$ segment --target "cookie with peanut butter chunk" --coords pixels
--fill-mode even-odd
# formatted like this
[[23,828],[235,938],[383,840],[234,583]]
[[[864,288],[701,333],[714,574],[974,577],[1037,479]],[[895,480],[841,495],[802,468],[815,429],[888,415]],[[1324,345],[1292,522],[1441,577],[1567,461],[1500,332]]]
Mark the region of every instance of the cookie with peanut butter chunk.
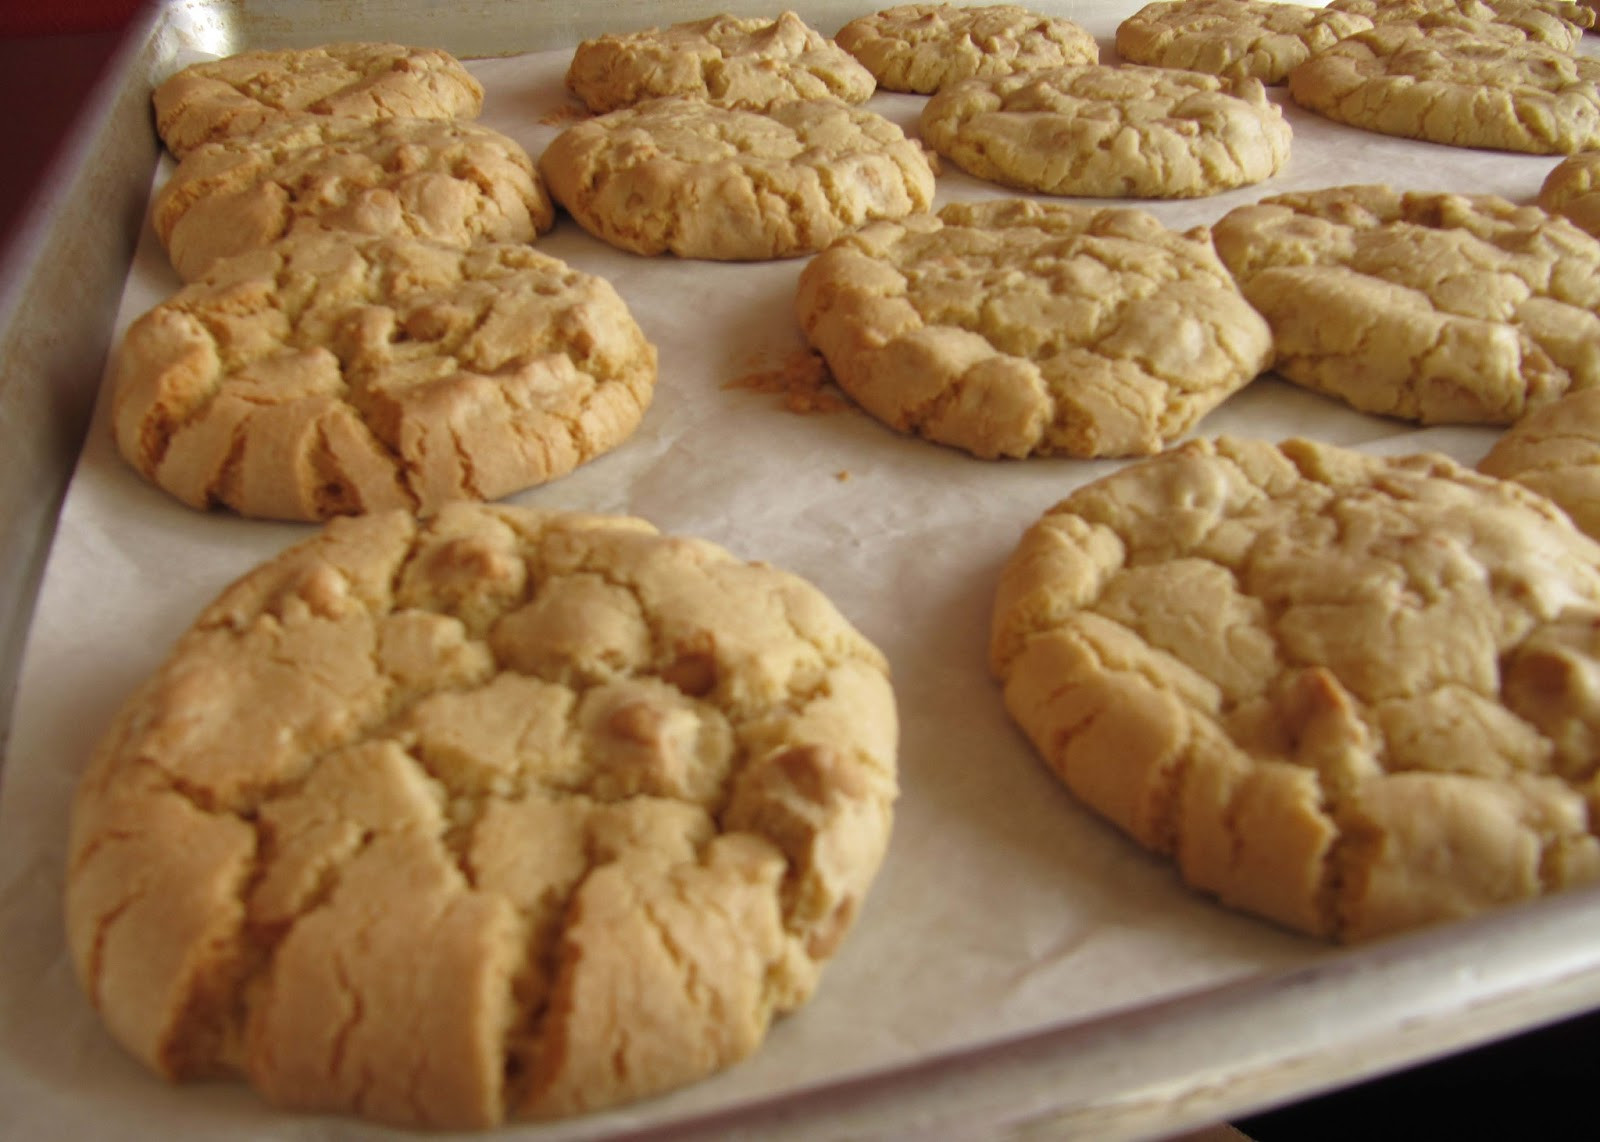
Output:
[[1129,62],[1208,73],[1230,78],[1253,78],[1270,85],[1282,84],[1293,67],[1348,35],[1373,26],[1369,17],[1328,8],[1267,0],[1156,0],[1137,11],[1116,27],[1115,44],[1120,58]]
[[990,660],[1009,712],[1072,794],[1149,849],[1172,858],[1185,882],[1231,906],[1315,936],[1353,942],[1466,917],[1600,879],[1600,843],[1591,809],[1600,739],[1592,682],[1600,666],[1600,549],[1549,502],[1513,484],[1474,473],[1441,456],[1373,457],[1311,441],[1269,442],[1197,439],[1076,490],[1028,529],[1003,571],[994,606]]

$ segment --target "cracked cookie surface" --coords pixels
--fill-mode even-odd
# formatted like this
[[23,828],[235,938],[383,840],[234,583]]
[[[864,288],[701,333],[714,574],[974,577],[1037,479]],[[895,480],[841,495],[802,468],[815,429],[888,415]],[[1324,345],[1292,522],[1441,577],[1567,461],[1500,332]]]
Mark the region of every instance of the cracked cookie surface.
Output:
[[879,87],[889,91],[929,94],[952,82],[980,76],[996,76],[1076,64],[1096,64],[1100,50],[1093,36],[1072,21],[1041,14],[1020,6],[1004,4],[975,7],[924,3],[895,6],[851,21],[839,30],[834,41],[854,56],[873,74]]
[[1217,259],[1204,232],[1175,233],[1141,210],[1006,200],[978,204],[951,204],[935,215],[869,226],[817,255],[802,271],[795,304],[800,324],[839,384],[867,412],[891,427],[988,458],[1057,455],[1100,458],[1157,452],[1271,364],[1271,333]]
[[540,156],[539,169],[554,198],[590,233],[616,247],[636,253],[722,260],[761,260],[808,254],[864,224],[927,211],[934,195],[934,172],[922,147],[888,118],[831,100],[786,102],[765,113],[719,107],[691,98],[665,98],[603,115],[562,131]]
[[1449,26],[1425,28],[1388,24],[1351,36],[1293,69],[1288,88],[1296,104],[1338,122],[1383,134],[1456,146],[1541,154],[1564,154],[1600,146],[1600,61],[1524,40],[1518,31],[1487,23],[1470,30]]
[[791,101],[833,97],[847,103],[865,102],[877,87],[872,74],[845,50],[810,27],[794,11],[785,11],[775,19],[741,18],[728,14],[625,34],[606,35],[579,43],[565,77],[567,88],[595,113],[609,112],[657,97],[680,95],[708,101],[716,105],[758,111]]
[[484,89],[449,52],[388,43],[341,43],[306,49],[246,52],[189,66],[158,85],[152,95],[158,132],[169,149],[180,158],[202,143],[259,130],[293,113],[373,121],[397,116],[434,119],[475,118],[481,109]]
[[1266,84],[1282,84],[1293,67],[1344,37],[1372,26],[1371,19],[1352,13],[1270,0],[1159,0],[1140,9],[1118,26],[1114,38],[1119,57],[1136,63],[1215,74],[1229,78],[1255,78]]
[[772,1019],[802,1005],[854,918],[886,849],[896,789],[896,714],[884,660],[812,585],[699,540],[663,536],[639,520],[457,503],[426,519],[395,511],[339,521],[242,578],[212,603],[116,717],[81,781],[74,804],[66,892],[68,939],[80,979],[110,1030],[133,1055],[169,1078],[240,1074],[275,1105],[418,1127],[471,1128],[597,1109],[699,1080],[757,1050]]
[[313,229],[383,236],[399,235],[462,246],[482,241],[530,242],[554,224],[553,206],[528,154],[512,139],[474,123],[402,118],[366,122],[317,116],[296,116],[259,132],[205,144],[189,152],[154,197],[151,220],[176,269],[187,282],[199,277],[214,260],[266,246],[290,233]]
[[1568,52],[1576,48],[1585,30],[1594,26],[1596,13],[1577,4],[1558,0],[1330,0],[1327,7],[1333,10],[1363,15],[1378,25],[1395,23],[1419,26],[1455,26],[1474,31],[1483,23],[1517,30],[1526,39]]
[[214,264],[208,273],[130,325],[112,366],[114,432],[120,452],[143,476],[194,508],[225,507],[246,516],[307,521],[396,507],[427,509],[457,499],[495,499],[564,474],[622,442],[635,430],[653,394],[657,355],[611,285],[524,245],[491,242],[464,249],[417,241],[311,232]]
[[1553,168],[1542,183],[1538,197],[1538,204],[1548,211],[1560,214],[1590,234],[1600,238],[1600,149],[1568,156]]
[[1534,410],[1507,429],[1478,464],[1479,472],[1514,481],[1556,502],[1585,534],[1600,540],[1600,387],[1572,393]]
[[1280,445],[1227,439],[1193,441],[1078,490],[1027,531],[1003,572],[995,604],[990,659],[1010,712],[1048,764],[1078,798],[1149,849],[1172,857],[1185,881],[1233,906],[1316,936],[1355,941],[1462,917],[1600,877],[1595,784],[1600,711],[1591,681],[1600,669],[1600,548],[1543,499],[1434,455],[1384,459],[1301,440]]
[[1087,65],[1030,72],[1024,75],[966,80],[946,87],[926,102],[920,120],[922,137],[937,151],[977,177],[1013,188],[1070,196],[1158,198],[1197,197],[1265,180],[1288,160],[1292,131],[1258,79],[1229,80],[1201,73],[1158,68]]
[[1400,191],[1377,185],[1273,196],[1230,212],[1212,227],[1214,245],[1245,294],[1273,327],[1277,372],[1297,384],[1336,397],[1365,412],[1430,423],[1510,424],[1541,403],[1600,382],[1600,241],[1535,207],[1518,207],[1500,198]]

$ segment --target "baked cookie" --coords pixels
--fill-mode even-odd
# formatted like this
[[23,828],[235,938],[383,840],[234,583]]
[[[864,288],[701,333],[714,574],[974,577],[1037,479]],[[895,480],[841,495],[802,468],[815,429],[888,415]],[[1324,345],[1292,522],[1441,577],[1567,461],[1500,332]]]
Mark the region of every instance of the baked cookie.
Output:
[[934,195],[934,173],[921,146],[883,116],[831,100],[789,102],[760,114],[683,97],[655,100],[578,123],[557,136],[540,157],[539,168],[554,198],[590,233],[619,248],[641,254],[724,260],[762,260],[806,254],[873,220],[899,218],[929,209]]
[[865,102],[877,86],[870,72],[842,48],[810,27],[795,13],[787,10],[775,19],[739,18],[729,14],[621,35],[607,35],[578,44],[566,76],[566,85],[592,112],[605,113],[657,97],[679,95],[705,100],[720,106],[762,111],[781,103],[831,97],[847,103]]
[[1543,182],[1538,197],[1538,204],[1548,211],[1562,215],[1592,235],[1600,238],[1600,149],[1578,153],[1565,158],[1552,169]]
[[853,921],[886,850],[896,790],[896,710],[883,659],[808,582],[697,540],[662,536],[641,520],[458,504],[421,520],[401,511],[338,521],[240,580],[205,610],[104,736],[74,799],[66,889],[67,937],[80,980],[111,1032],[138,1059],[170,1079],[240,1074],[271,1103],[299,1111],[348,1113],[407,1127],[468,1128],[589,1111],[694,1082],[756,1051],[771,1021],[803,1004]]
[[1600,381],[1600,243],[1559,218],[1494,197],[1398,191],[1382,186],[1354,186],[1269,197],[1226,214],[1212,229],[1214,245],[1245,294],[1272,326],[1279,374],[1298,384],[1336,397],[1362,411],[1430,423],[1510,424],[1539,404]]
[[1230,80],[1200,73],[1157,68],[1086,65],[1004,77],[971,79],[948,86],[925,103],[920,122],[922,138],[935,150],[975,176],[1010,187],[1061,195],[1100,197],[1173,198],[1202,196],[1267,179],[1281,168],[1289,154],[1292,130],[1257,79]]
[[1461,917],[1600,878],[1600,854],[1591,809],[1600,731],[1589,682],[1600,670],[1600,549],[1549,503],[1513,484],[1478,475],[1440,456],[1372,457],[1305,440],[1283,443],[1193,440],[1165,455],[1126,467],[1061,501],[1026,533],[1003,571],[994,610],[990,660],[1010,713],[1071,792],[1143,845],[1173,858],[1184,881],[1230,905],[1313,935],[1353,942]]
[[1493,476],[1513,480],[1557,503],[1587,535],[1600,539],[1600,387],[1574,392],[1536,409],[1510,427],[1478,464],[1478,470]]
[[835,42],[854,56],[872,73],[881,89],[929,95],[952,82],[980,76],[998,76],[1069,65],[1097,63],[1099,46],[1091,34],[1075,23],[1010,4],[970,7],[944,3],[917,3],[894,6],[849,22],[835,35]]
[[374,122],[296,115],[252,135],[224,139],[192,149],[155,195],[151,219],[178,272],[187,282],[200,276],[214,260],[266,246],[292,232],[318,228],[381,236],[405,235],[463,247],[481,241],[529,242],[554,224],[553,206],[528,154],[511,138],[469,122],[393,118]]
[[1204,231],[1173,232],[1142,211],[1017,200],[949,204],[937,214],[871,226],[836,243],[805,266],[795,301],[801,326],[846,393],[888,426],[988,458],[1046,455],[1113,457],[1157,452],[1271,364],[1271,334],[1217,260]]
[[1341,123],[1384,134],[1450,145],[1542,154],[1561,154],[1600,146],[1600,62],[1526,40],[1516,30],[1485,23],[1472,30],[1449,26],[1423,28],[1388,24],[1349,37],[1293,69],[1288,88],[1295,103]]
[[1566,51],[1574,51],[1586,28],[1594,26],[1595,12],[1564,0],[1328,0],[1330,9],[1366,16],[1376,24],[1407,24],[1426,27],[1450,25],[1472,30],[1484,22],[1516,29],[1524,38]]
[[1120,58],[1130,62],[1209,73],[1229,78],[1255,78],[1266,84],[1282,84],[1293,67],[1344,37],[1372,26],[1371,19],[1352,13],[1270,0],[1159,0],[1140,9],[1117,27],[1114,43]]
[[193,148],[216,139],[256,131],[294,112],[370,121],[398,116],[431,119],[475,118],[481,109],[484,89],[449,52],[385,43],[342,43],[307,49],[247,52],[186,67],[156,87],[153,98],[158,133],[169,149],[180,158]]
[[620,443],[634,431],[652,397],[657,356],[611,285],[521,244],[485,243],[464,250],[425,242],[310,232],[214,264],[208,273],[133,323],[120,345],[112,368],[114,430],[121,453],[139,473],[194,508],[226,507],[245,516],[306,521],[395,507],[426,510],[457,499],[495,499],[566,473]]

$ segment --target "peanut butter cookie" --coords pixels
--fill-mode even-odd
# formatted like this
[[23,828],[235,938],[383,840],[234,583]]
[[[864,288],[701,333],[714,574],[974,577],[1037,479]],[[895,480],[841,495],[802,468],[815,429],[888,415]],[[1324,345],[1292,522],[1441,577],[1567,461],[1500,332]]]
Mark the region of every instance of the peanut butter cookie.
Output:
[[1548,211],[1560,214],[1592,235],[1600,238],[1600,150],[1581,152],[1567,157],[1555,166],[1545,178],[1538,196],[1538,204]]
[[1596,13],[1577,4],[1559,0],[1330,0],[1327,8],[1366,16],[1377,25],[1398,23],[1425,27],[1450,25],[1472,30],[1485,23],[1516,29],[1524,38],[1565,51],[1575,50],[1585,30],[1594,26]]
[[1566,512],[1584,533],[1600,539],[1600,387],[1574,392],[1534,410],[1509,428],[1477,465],[1480,472],[1515,481],[1549,498]]
[[1282,84],[1293,67],[1346,36],[1373,26],[1367,17],[1326,8],[1265,0],[1158,0],[1143,7],[1118,26],[1114,40],[1119,57],[1130,62],[1209,73],[1230,78],[1253,78],[1270,85]]

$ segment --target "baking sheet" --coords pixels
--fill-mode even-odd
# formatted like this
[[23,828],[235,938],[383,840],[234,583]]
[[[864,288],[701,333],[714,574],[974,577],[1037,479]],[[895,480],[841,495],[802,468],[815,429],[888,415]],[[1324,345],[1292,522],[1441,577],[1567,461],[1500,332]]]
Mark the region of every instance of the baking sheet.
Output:
[[[1170,869],[1071,802],[1009,722],[985,665],[988,610],[999,568],[1025,526],[1074,487],[1118,465],[1053,458],[993,464],[891,432],[852,408],[799,415],[779,395],[736,386],[741,377],[781,368],[804,348],[791,308],[801,260],[745,265],[640,258],[609,249],[564,219],[538,248],[612,281],[661,353],[657,398],[638,433],[622,447],[568,477],[509,499],[530,506],[625,512],[798,572],[820,587],[891,660],[902,721],[901,796],[890,854],[859,921],[807,1008],[776,1025],[761,1053],[728,1073],[662,1099],[570,1123],[509,1128],[516,1138],[590,1138],[801,1091],[1066,1025],[1115,1020],[1186,994],[1283,971],[1341,962],[1348,954],[1223,910],[1181,887]],[[59,904],[68,805],[77,772],[115,708],[210,598],[235,576],[310,533],[310,527],[196,514],[140,480],[116,455],[102,409],[98,409],[63,508],[25,655],[0,810],[0,1135],[26,1137],[208,1136],[223,1128],[274,1139],[378,1136],[358,1123],[277,1115],[238,1083],[169,1088],[128,1060],[103,1032],[75,986],[62,940]],[[1485,192],[1529,202],[1556,158],[1458,150],[1365,134],[1285,106],[1296,133],[1290,165],[1271,181],[1202,200],[1140,204],[1174,228],[1207,224],[1234,206],[1285,190],[1370,181],[1419,189]],[[1390,454],[1430,447],[1472,463],[1496,435],[1487,429],[1412,430],[1264,377],[1205,419],[1198,435],[1306,436]],[[571,117],[561,82],[568,51],[472,62],[489,93],[482,119],[538,154]],[[116,323],[118,330],[179,285],[146,226]],[[1073,17],[1099,36],[1108,61],[1115,25],[1135,3],[1040,5]],[[1009,194],[943,164],[937,203]],[[868,105],[914,131],[921,97],[883,94]],[[1264,1011],[1291,1020],[1296,1009],[1287,998]]]

